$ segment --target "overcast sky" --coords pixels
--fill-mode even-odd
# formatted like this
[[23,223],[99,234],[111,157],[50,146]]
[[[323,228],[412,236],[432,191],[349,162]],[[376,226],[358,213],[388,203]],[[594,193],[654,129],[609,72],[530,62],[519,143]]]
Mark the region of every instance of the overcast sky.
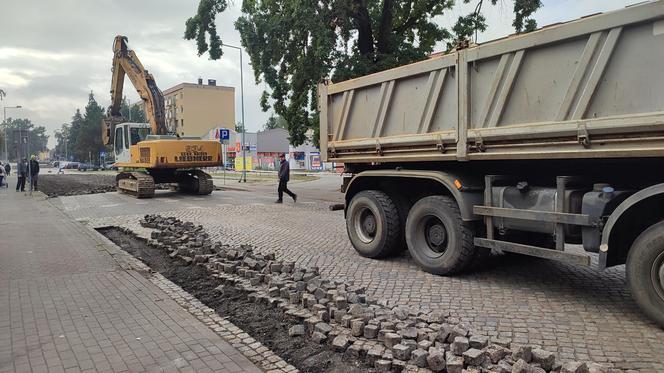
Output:
[[[185,20],[195,12],[199,0],[3,0],[0,9],[0,88],[8,93],[0,106],[22,105],[24,109],[7,111],[9,117],[30,118],[35,124],[45,126],[50,134],[69,120],[77,108],[84,109],[89,91],[93,91],[99,103],[105,107],[109,104],[113,36],[120,34],[128,36],[130,47],[135,50],[145,67],[154,75],[159,87],[163,90],[182,82],[195,82],[198,77],[216,79],[217,84],[236,87],[236,119],[240,121],[240,72],[238,51],[228,48],[220,61],[209,61],[206,55],[198,58],[193,42],[182,39]],[[543,0],[544,5],[535,16],[540,26],[573,19],[593,13],[618,9],[639,0]],[[270,114],[261,112],[259,98],[264,86],[254,84],[253,73],[246,54],[244,59],[245,113],[248,130],[253,131],[260,129]],[[498,0],[498,6],[484,8],[490,29],[479,37],[480,42],[512,34],[512,0]],[[239,45],[239,34],[232,25],[240,14],[241,0],[232,0],[229,9],[217,18],[217,28],[225,43]],[[459,6],[438,19],[441,25],[451,26],[458,16],[467,13],[474,5]],[[126,79],[124,93],[134,103],[138,97],[130,82]],[[48,146],[54,146],[55,141],[52,135]],[[438,50],[445,49],[442,42]]]

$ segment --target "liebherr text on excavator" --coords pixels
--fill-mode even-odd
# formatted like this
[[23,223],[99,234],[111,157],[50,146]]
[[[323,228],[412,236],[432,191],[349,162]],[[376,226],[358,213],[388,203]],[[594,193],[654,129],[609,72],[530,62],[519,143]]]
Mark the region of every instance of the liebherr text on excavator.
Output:
[[[139,198],[154,197],[155,184],[169,183],[180,191],[187,193],[203,195],[212,193],[213,185],[211,176],[198,168],[219,166],[222,162],[221,155],[221,145],[218,141],[203,140],[197,137],[182,137],[170,134],[165,124],[164,98],[153,77],[143,66],[134,52],[127,47],[127,37],[116,35],[113,46],[113,61],[111,91],[112,102],[102,123],[102,140],[105,145],[112,144],[117,167],[120,171],[116,178],[119,190],[134,195]],[[120,113],[124,78],[127,75],[143,101],[148,123],[127,123]]]

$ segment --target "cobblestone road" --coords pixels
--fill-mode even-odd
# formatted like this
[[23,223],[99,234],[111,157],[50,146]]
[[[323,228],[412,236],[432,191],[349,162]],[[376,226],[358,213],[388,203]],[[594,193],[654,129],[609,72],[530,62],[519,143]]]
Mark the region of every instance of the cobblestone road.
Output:
[[[303,265],[319,266],[322,272],[331,277],[347,277],[367,287],[369,293],[399,304],[432,309],[442,308],[487,334],[511,338],[513,342],[535,344],[557,352],[560,358],[612,363],[618,368],[652,371],[664,371],[664,332],[642,315],[628,293],[623,266],[603,271],[532,258],[514,256],[495,258],[468,273],[454,277],[440,277],[421,272],[405,253],[396,258],[380,261],[363,258],[357,255],[347,239],[342,212],[327,212],[327,204],[319,203],[274,205],[270,203],[274,196],[224,192],[200,199],[166,195],[166,200],[142,202],[117,194],[110,194],[60,198],[62,207],[76,218],[87,220],[94,226],[119,225],[139,230],[138,219],[142,214],[158,212],[203,225],[214,238],[230,244],[250,244],[263,251],[275,251],[283,260],[293,260]],[[106,205],[106,209],[95,208]]]

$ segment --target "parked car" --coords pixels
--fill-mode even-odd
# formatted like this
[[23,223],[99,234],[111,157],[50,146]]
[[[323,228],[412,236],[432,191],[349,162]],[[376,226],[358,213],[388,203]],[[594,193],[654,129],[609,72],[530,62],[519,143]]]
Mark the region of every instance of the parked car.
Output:
[[117,170],[117,167],[114,166],[114,162],[107,162],[103,164],[102,164],[100,168],[103,170]]
[[79,163],[77,169],[80,171],[85,171],[90,170],[95,171],[99,170],[99,166],[97,165],[86,163]]
[[77,162],[68,162],[61,168],[68,169],[78,169],[79,163]]

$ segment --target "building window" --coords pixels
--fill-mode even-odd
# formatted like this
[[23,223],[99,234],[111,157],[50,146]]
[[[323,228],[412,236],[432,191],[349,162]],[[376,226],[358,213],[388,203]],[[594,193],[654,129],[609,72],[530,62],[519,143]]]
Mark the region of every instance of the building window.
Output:
[[184,127],[184,121],[185,120],[181,119],[181,127]]
[[183,93],[180,93],[180,99],[184,98],[183,97]]
[[183,106],[180,106],[180,113],[183,113],[184,109]]

